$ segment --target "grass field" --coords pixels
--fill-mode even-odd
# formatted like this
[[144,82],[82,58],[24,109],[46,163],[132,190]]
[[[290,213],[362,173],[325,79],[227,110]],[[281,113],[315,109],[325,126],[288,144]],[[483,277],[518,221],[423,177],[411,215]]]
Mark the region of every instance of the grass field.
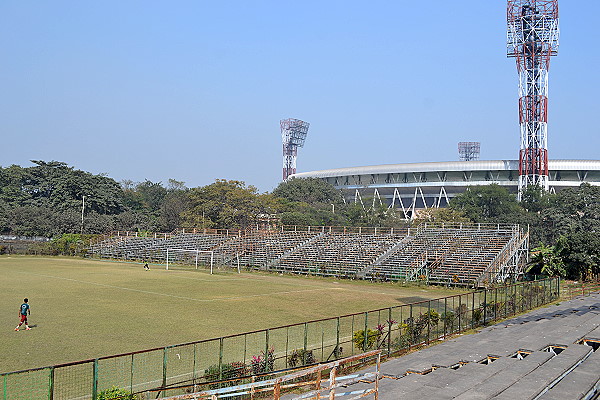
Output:
[[[407,303],[459,293],[456,289],[410,286],[253,273],[240,274],[226,273],[211,275],[204,271],[188,270],[166,270],[160,266],[151,266],[151,271],[144,271],[140,264],[106,262],[73,258],[52,258],[17,256],[0,256],[0,327],[0,372],[31,368],[204,339]],[[32,330],[15,332],[14,328],[18,322],[18,309],[24,297],[30,298]]]

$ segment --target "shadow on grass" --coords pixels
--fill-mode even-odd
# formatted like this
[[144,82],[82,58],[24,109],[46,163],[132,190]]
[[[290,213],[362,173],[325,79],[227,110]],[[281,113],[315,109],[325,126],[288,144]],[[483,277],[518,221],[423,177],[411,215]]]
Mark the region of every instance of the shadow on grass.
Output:
[[402,297],[396,298],[396,300],[402,303],[407,304],[414,303],[431,300],[431,298],[424,297],[418,296],[409,296],[407,297]]

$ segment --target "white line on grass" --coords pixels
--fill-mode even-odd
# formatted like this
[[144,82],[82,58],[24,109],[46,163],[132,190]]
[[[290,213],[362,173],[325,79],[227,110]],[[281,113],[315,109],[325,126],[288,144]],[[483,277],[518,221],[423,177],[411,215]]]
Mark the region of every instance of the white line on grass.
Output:
[[229,300],[240,300],[255,297],[271,296],[281,294],[286,294],[318,291],[327,290],[337,290],[337,288],[323,288],[307,290],[284,291],[280,292],[272,292],[268,293],[243,296],[229,297],[225,297],[210,299],[198,299],[189,297],[174,295],[158,292],[149,291],[118,286],[74,279],[42,274],[38,274],[27,272],[19,271],[19,273],[42,277],[51,278],[93,285],[142,293],[175,298],[199,302],[213,302]]

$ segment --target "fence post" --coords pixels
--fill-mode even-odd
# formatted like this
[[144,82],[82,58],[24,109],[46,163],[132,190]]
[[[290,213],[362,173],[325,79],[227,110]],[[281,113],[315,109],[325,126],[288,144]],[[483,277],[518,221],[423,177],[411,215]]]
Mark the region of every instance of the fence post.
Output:
[[222,371],[223,367],[222,365],[223,355],[223,351],[224,341],[223,337],[220,337],[219,340],[219,351],[218,366],[219,376],[219,380],[222,380]]
[[409,329],[410,329],[409,332],[410,334],[408,346],[409,348],[412,346],[413,342],[414,335],[413,332],[414,323],[413,316],[413,304],[410,304],[409,313],[409,322],[410,320]]
[[427,342],[428,346],[430,342],[430,331],[432,311],[431,308],[431,302],[429,299],[428,303],[427,320]]
[[523,282],[520,286],[521,298],[521,305],[520,312],[523,312],[524,310],[525,305],[525,301],[526,299],[524,297],[525,288],[525,284]]
[[461,318],[462,310],[461,303],[462,295],[459,294],[458,297],[459,301],[458,310],[458,328],[457,332],[460,332],[461,330]]
[[512,315],[515,315],[517,311],[517,297],[518,287],[518,283],[515,282],[513,285],[514,289],[514,295],[513,306],[513,310]]
[[544,279],[543,282],[543,288],[541,304],[546,304],[547,300],[547,279]]
[[50,367],[49,380],[49,389],[48,398],[49,400],[53,400],[54,388],[54,373],[55,367],[53,366],[54,367]]
[[364,332],[363,351],[366,352],[367,350],[368,332],[368,312],[365,312],[364,323]]
[[340,358],[339,346],[340,344],[340,317],[337,317],[336,332],[336,344],[335,351],[334,355],[335,359]]
[[92,400],[96,400],[97,399],[98,389],[98,359],[94,359],[93,364],[93,372],[92,393]]
[[[192,376],[193,383],[195,386],[197,377],[196,375],[197,367],[196,369],[197,353],[197,343],[194,343],[193,348],[193,362],[192,369],[193,367]],[[243,360],[245,360],[245,353],[244,356]]]
[[392,322],[392,307],[388,308],[388,335],[387,348],[387,352],[388,358],[391,353],[391,338],[393,325]]
[[557,299],[561,298],[560,297],[560,277],[558,277],[557,280],[557,292],[558,296]]
[[448,297],[445,297],[444,300],[444,307],[443,322],[444,336],[443,334],[444,339],[446,338],[447,328],[447,306],[447,301]]
[[[325,360],[324,359],[324,337],[325,335],[324,330],[324,326],[323,322],[320,323],[321,327],[321,361]],[[306,353],[304,356],[305,360],[302,361],[306,364]]]
[[474,327],[474,323],[475,305],[475,292],[473,292],[472,295],[472,303],[471,328],[472,330]]
[[484,300],[483,307],[484,305],[483,316],[483,324],[481,325],[485,325],[487,320],[487,293],[488,289],[486,287],[484,290]]
[[494,289],[494,320],[497,320],[498,318],[498,311],[497,307],[498,303],[497,297],[498,299],[498,289],[496,286]]
[[134,368],[134,354],[131,355],[131,359],[130,378],[130,392],[133,392],[133,386]]
[[[268,358],[270,357],[269,352],[269,329],[266,329],[265,332],[265,355],[264,353],[265,359],[265,372],[268,372],[269,370],[270,359]],[[222,353],[221,356],[222,358]],[[274,364],[273,367],[274,369]]]
[[167,351],[168,347],[164,347],[163,350],[163,372],[162,385],[162,389],[166,388],[167,384]]
[[305,321],[304,326],[304,333],[303,344],[304,354],[306,354],[307,348],[308,327],[308,325]]

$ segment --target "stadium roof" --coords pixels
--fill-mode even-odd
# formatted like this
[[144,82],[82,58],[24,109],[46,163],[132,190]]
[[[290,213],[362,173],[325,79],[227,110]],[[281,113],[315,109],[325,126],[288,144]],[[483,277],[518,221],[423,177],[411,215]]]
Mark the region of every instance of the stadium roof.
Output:
[[[482,171],[493,170],[518,171],[519,160],[480,160],[476,161],[457,161],[435,162],[390,164],[340,168],[314,171],[297,173],[291,176],[299,178],[324,178],[336,176],[402,173],[427,172],[448,171]],[[600,160],[549,160],[549,170],[553,171],[568,170],[595,170],[600,171]]]

